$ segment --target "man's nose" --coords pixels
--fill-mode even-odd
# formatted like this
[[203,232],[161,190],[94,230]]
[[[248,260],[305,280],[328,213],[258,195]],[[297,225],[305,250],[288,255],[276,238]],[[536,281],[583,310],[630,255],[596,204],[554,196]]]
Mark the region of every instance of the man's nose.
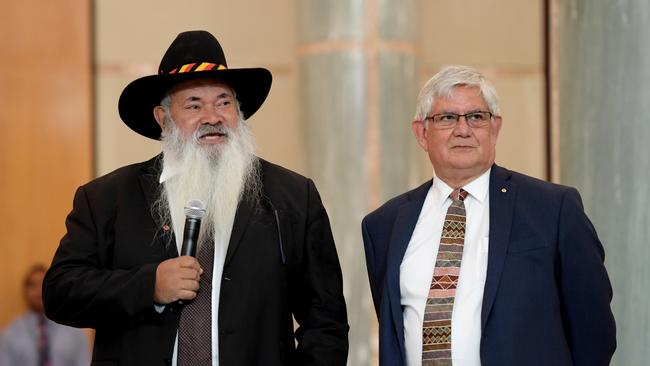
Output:
[[215,125],[219,123],[223,122],[223,117],[221,113],[216,109],[218,108],[205,108],[202,115],[201,124],[206,124]]
[[472,130],[468,123],[467,122],[466,116],[459,116],[458,122],[456,124],[454,128],[454,134],[461,136],[468,136],[471,134]]

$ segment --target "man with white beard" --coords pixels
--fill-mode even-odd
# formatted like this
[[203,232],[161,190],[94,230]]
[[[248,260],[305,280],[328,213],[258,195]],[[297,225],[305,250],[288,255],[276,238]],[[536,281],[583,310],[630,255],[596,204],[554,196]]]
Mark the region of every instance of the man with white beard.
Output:
[[[205,204],[206,216],[202,221],[201,237],[210,234],[218,238],[217,243],[225,243],[228,239],[239,200],[243,197],[250,201],[259,200],[260,188],[257,158],[254,154],[253,139],[246,121],[242,118],[238,105],[230,88],[216,80],[200,79],[183,82],[174,87],[163,99],[160,106],[155,108],[156,116],[162,130],[163,171],[160,181],[166,183],[155,206],[162,222],[179,222],[183,221],[185,203],[192,199],[198,199]],[[232,116],[230,121],[236,121],[236,125],[232,128],[225,125],[226,121],[222,122],[199,124],[196,129],[190,128],[186,135],[177,125],[171,115],[171,95],[181,102],[185,100],[185,94],[195,93],[197,91],[218,94],[224,91],[228,95],[225,99],[232,103],[231,110],[238,112],[237,116]],[[218,135],[222,141],[208,139],[209,135]]]
[[[327,216],[312,180],[255,157],[252,138],[246,121],[262,104],[271,86],[271,73],[263,68],[229,69],[218,41],[206,31],[181,32],[163,56],[158,74],[137,79],[127,86],[120,97],[119,109],[122,120],[137,133],[161,141],[163,153],[149,161],[120,168],[79,188],[66,223],[67,229],[45,279],[43,292],[46,312],[51,319],[64,324],[97,329],[92,364],[149,365],[345,365],[348,349],[346,308],[342,292],[341,272]],[[189,200],[203,201],[205,210],[200,229],[197,257],[179,256],[183,239],[184,208]]]

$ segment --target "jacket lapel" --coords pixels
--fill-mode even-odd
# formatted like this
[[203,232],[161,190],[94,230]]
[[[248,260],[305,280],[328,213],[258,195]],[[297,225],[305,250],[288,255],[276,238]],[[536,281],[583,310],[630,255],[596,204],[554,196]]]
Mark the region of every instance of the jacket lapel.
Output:
[[147,162],[146,162],[142,169],[142,172],[139,176],[140,183],[146,202],[149,213],[155,226],[155,234],[154,241],[161,241],[160,245],[166,248],[166,253],[167,257],[177,257],[178,255],[174,233],[171,222],[167,223],[161,223],[158,217],[156,217],[152,208],[158,196],[160,190],[159,173],[162,169],[162,155],[158,155]]
[[[160,166],[162,161],[161,157],[159,160],[160,155],[151,160],[147,162],[145,166],[142,169],[142,174],[139,175],[140,184],[148,207],[152,207],[157,197],[157,193],[159,192],[160,186],[158,179],[159,179],[159,174],[155,171],[160,170],[155,168]],[[152,218],[156,219],[155,218],[152,211]]]
[[490,218],[488,259],[487,274],[482,305],[481,322],[481,328],[484,329],[492,307],[498,288],[504,264],[509,243],[517,188],[516,184],[511,181],[511,173],[507,170],[500,167],[495,164],[492,168],[489,187],[490,191],[490,205],[489,212]]
[[225,260],[224,267],[228,265],[241,241],[246,230],[253,212],[255,208],[248,200],[244,199],[239,204],[235,216]]
[[404,361],[404,331],[403,318],[401,306],[400,281],[400,266],[404,255],[409,243],[427,194],[433,181],[429,181],[409,193],[405,202],[399,207],[397,216],[394,222],[387,255],[386,284],[391,315],[393,322],[394,330],[398,340],[399,348],[402,353],[401,357]]

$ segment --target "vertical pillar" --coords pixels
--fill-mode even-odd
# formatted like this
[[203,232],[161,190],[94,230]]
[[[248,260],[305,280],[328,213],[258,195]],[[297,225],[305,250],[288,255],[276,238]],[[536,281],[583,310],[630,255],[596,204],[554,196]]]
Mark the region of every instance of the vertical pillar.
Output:
[[330,216],[344,275],[344,286],[351,328],[349,365],[369,365],[372,360],[372,345],[376,339],[374,321],[375,317],[371,302],[359,222],[365,214],[396,194],[407,190],[412,170],[412,139],[409,126],[412,117],[417,89],[415,58],[415,0],[396,2],[388,0],[300,0],[299,5],[299,30],[300,43],[298,50],[300,72],[299,85],[301,111],[300,118],[304,127],[307,159],[307,170],[318,186]]
[[613,310],[616,318],[618,347],[611,365],[646,365],[650,357],[650,334],[647,327],[650,322],[650,296],[648,290],[650,279],[650,247],[647,242],[650,235],[650,191],[647,186],[650,181],[650,126],[648,118],[650,114],[650,50],[647,46],[647,36],[650,32],[650,4],[645,0],[603,2],[583,0],[563,1],[555,0],[553,12],[557,26],[558,43],[555,51],[557,63],[559,160],[560,181],[578,187],[582,194],[586,210],[592,219],[605,247],[606,263],[614,289]]

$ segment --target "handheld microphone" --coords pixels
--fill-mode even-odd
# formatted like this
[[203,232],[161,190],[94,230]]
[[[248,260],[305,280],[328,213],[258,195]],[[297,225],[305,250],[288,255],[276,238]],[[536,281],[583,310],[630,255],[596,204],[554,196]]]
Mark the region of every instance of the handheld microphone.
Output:
[[198,243],[201,221],[201,220],[205,213],[204,203],[199,200],[193,199],[187,202],[184,210],[186,217],[184,228],[183,239],[181,251],[181,256],[191,256],[196,257],[196,251]]

